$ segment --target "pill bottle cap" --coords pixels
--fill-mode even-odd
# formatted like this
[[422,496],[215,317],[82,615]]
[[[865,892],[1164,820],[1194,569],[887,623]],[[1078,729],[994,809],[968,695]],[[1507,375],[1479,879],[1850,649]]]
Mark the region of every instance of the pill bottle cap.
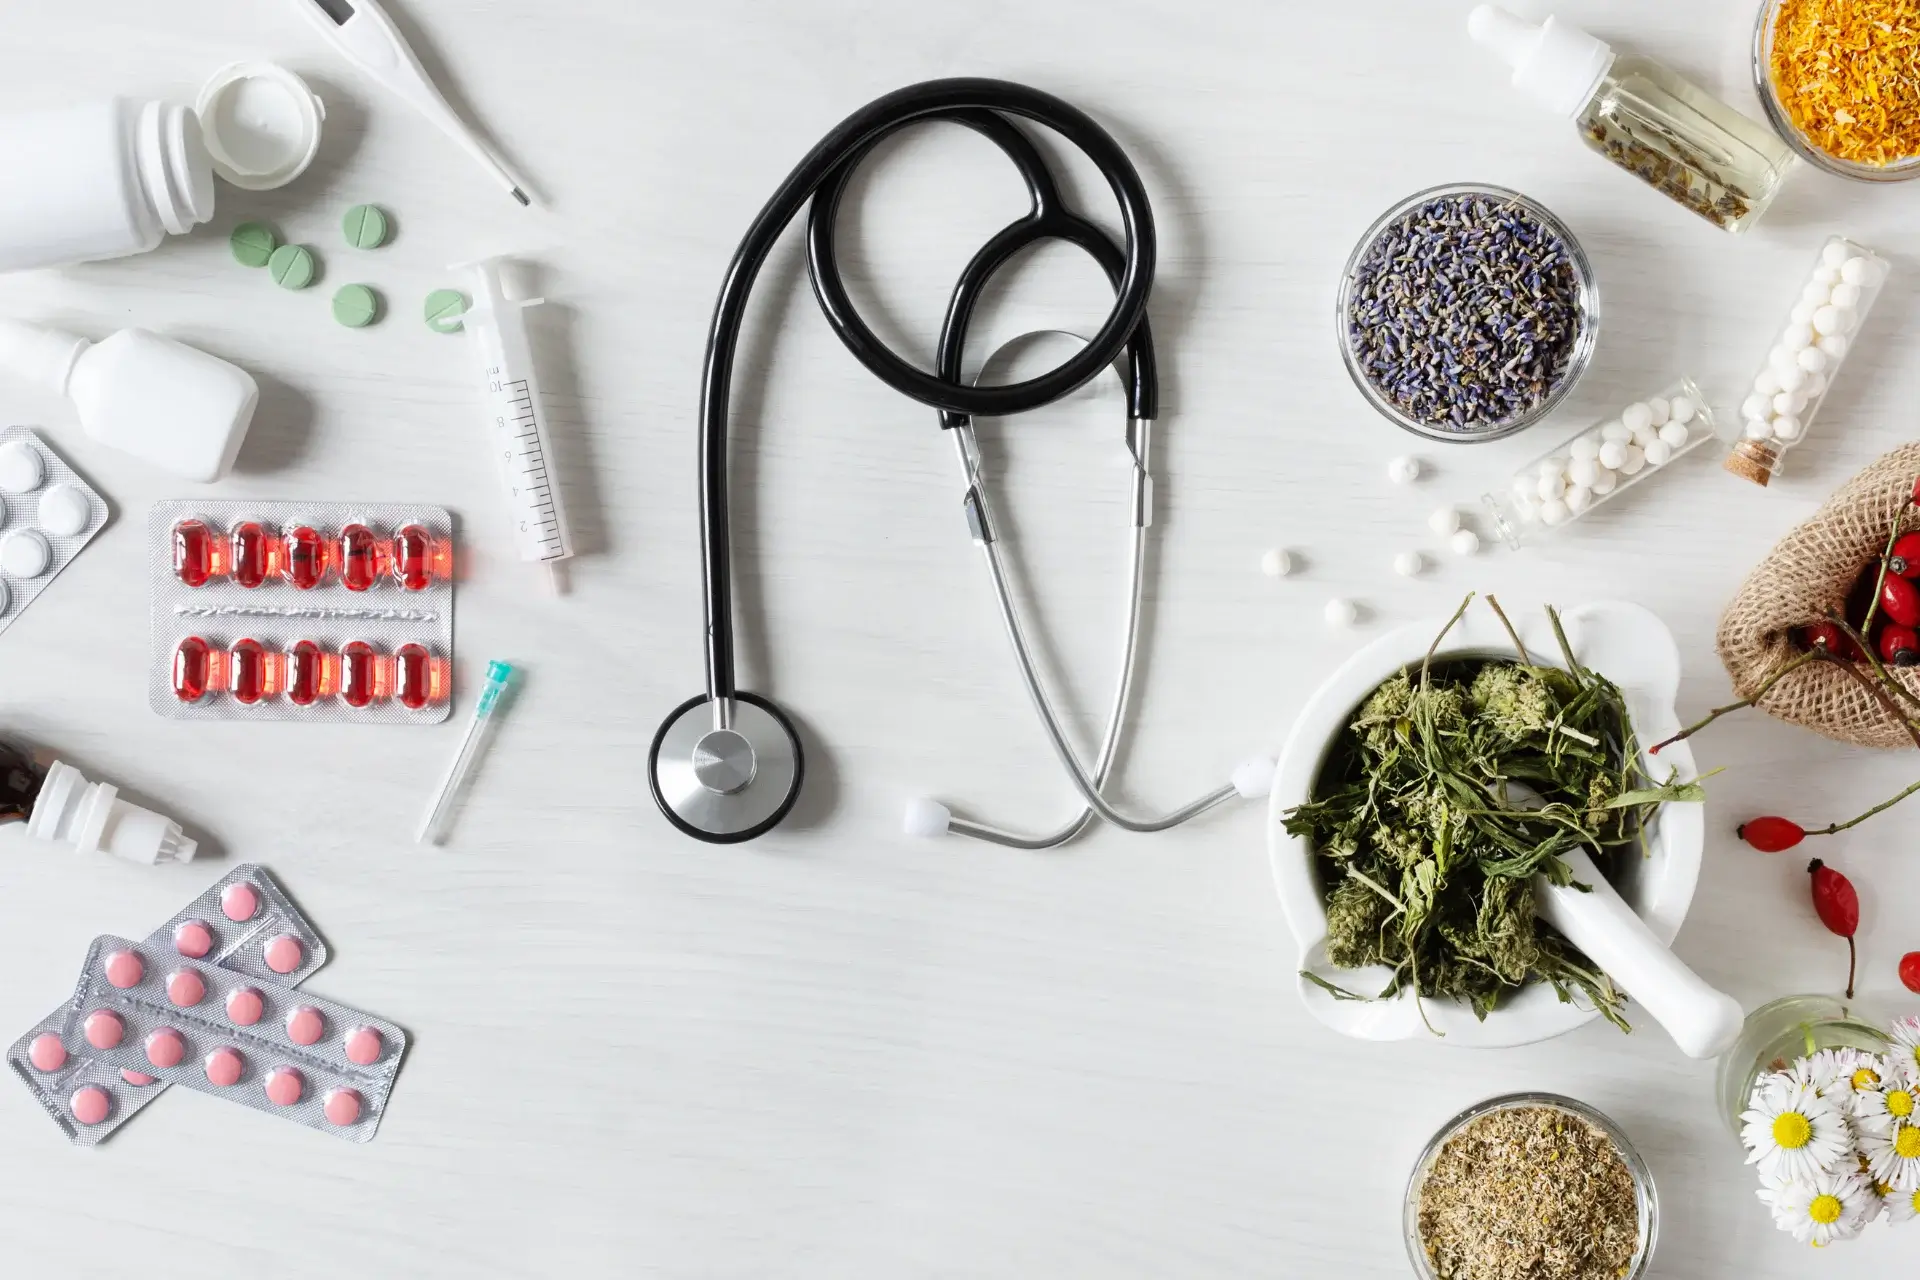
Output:
[[1494,4],[1480,4],[1469,15],[1468,28],[1472,40],[1498,54],[1514,70],[1513,86],[1548,109],[1572,118],[1589,101],[1614,60],[1611,47],[1582,30],[1551,17],[1538,26]]
[[325,114],[324,103],[297,74],[270,62],[235,62],[220,69],[202,86],[194,109],[217,176],[238,187],[255,192],[285,187],[307,169],[318,150]]
[[92,345],[87,339],[63,330],[22,321],[0,320],[0,369],[22,380],[63,395],[67,393],[73,369],[79,357]]
[[36,838],[72,845],[80,853],[103,852],[145,865],[192,861],[197,853],[197,841],[186,837],[178,825],[161,815],[119,799],[114,785],[91,782],[75,768],[57,761],[51,765],[28,820],[28,832]]

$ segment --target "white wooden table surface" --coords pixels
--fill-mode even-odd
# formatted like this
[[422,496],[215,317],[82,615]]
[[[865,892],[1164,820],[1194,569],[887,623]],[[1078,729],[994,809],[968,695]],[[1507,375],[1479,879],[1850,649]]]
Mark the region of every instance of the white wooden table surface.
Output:
[[[1660,1277],[1897,1274],[1920,1235],[1812,1253],[1771,1230],[1711,1097],[1712,1064],[1684,1060],[1654,1025],[1497,1052],[1341,1041],[1305,1016],[1254,810],[1240,807],[1155,839],[1102,831],[1041,857],[899,835],[902,802],[927,791],[1008,822],[1053,823],[1069,799],[1011,671],[932,416],[869,379],[823,325],[790,236],[766,272],[740,365],[735,482],[743,676],[797,713],[812,757],[808,793],[784,829],[748,847],[710,849],[675,834],[647,796],[644,753],[661,715],[702,686],[693,444],[699,363],[720,273],[759,203],[828,126],[879,93],[928,77],[983,73],[1037,84],[1094,113],[1137,158],[1164,237],[1153,313],[1167,382],[1148,650],[1122,791],[1138,805],[1176,805],[1279,739],[1314,682],[1358,639],[1492,588],[1513,604],[1626,595],[1658,610],[1682,641],[1688,715],[1727,699],[1711,640],[1719,608],[1769,545],[1855,470],[1911,435],[1920,304],[1911,189],[1852,186],[1803,170],[1754,234],[1733,240],[1640,189],[1520,100],[1464,35],[1465,2],[815,0],[811,3],[411,0],[402,16],[453,94],[498,136],[550,208],[519,212],[431,128],[339,66],[283,2],[16,4],[0,47],[0,111],[116,93],[182,97],[229,59],[276,58],[310,77],[330,109],[322,158],[291,190],[257,197],[223,187],[214,223],[143,258],[7,279],[0,312],[102,334],[136,323],[202,345],[255,371],[266,394],[236,476],[203,492],[91,445],[62,404],[16,384],[0,388],[0,420],[38,425],[113,501],[114,524],[0,644],[0,731],[48,747],[183,820],[220,859],[157,870],[82,860],[0,831],[0,1032],[8,1039],[66,992],[90,936],[150,929],[235,859],[271,864],[328,935],[336,956],[314,989],[405,1023],[417,1038],[378,1140],[359,1148],[180,1091],[96,1151],[71,1150],[19,1087],[0,1087],[0,1270],[22,1275],[1306,1276],[1401,1277],[1400,1196],[1414,1152],[1443,1119],[1486,1094],[1528,1087],[1573,1093],[1615,1116],[1639,1143],[1663,1190]],[[154,500],[192,496],[436,501],[459,511],[470,559],[459,597],[460,706],[439,730],[172,724],[146,709],[145,511]],[[1413,443],[1365,408],[1335,357],[1331,293],[1344,256],[1375,213],[1418,187],[1466,178],[1519,186],[1565,217],[1596,261],[1607,313],[1598,362],[1560,418],[1504,446],[1419,448],[1437,473],[1414,494],[1387,485],[1383,464]],[[1898,271],[1811,439],[1772,492],[1740,485],[1699,454],[1549,549],[1455,561],[1410,584],[1388,570],[1441,500],[1464,499],[1600,413],[1689,372],[1728,410],[1829,230],[1878,246]],[[1714,779],[1707,859],[1680,953],[1747,1004],[1836,985],[1845,957],[1808,909],[1802,858],[1754,855],[1731,832],[1755,811],[1841,817],[1902,785],[1914,767],[1750,717],[1699,744]],[[418,305],[454,261],[509,248],[540,264],[542,371],[581,557],[561,601],[513,558],[461,343],[427,332]],[[1085,733],[1110,681],[1125,492],[1110,392],[1013,431],[1006,499]],[[1010,170],[972,135],[934,128],[886,149],[848,212],[849,273],[883,330],[924,353],[959,265],[1023,205]],[[1746,64],[1755,0],[1568,0],[1563,13],[1756,109]],[[1916,946],[1911,810],[1825,848],[1863,887],[1862,990],[1893,1001],[1897,955]],[[424,851],[409,839],[492,656],[524,663],[528,681],[449,848]],[[994,321],[1089,325],[1105,290],[1072,254],[1044,254]],[[290,295],[230,262],[226,231],[261,216],[322,251],[326,288]],[[340,245],[339,215],[369,199],[394,212],[397,243],[365,259]],[[349,279],[380,286],[394,314],[367,332],[336,327],[325,299]],[[1336,593],[1367,604],[1365,631],[1328,635],[1319,610]],[[1277,584],[1256,569],[1268,546],[1293,547],[1307,571]]]

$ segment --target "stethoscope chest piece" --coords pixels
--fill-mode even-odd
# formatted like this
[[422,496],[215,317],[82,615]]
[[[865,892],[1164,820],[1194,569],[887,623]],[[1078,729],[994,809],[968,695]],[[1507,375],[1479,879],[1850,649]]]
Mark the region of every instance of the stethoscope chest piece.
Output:
[[691,699],[678,708],[657,733],[649,755],[649,775],[654,797],[671,822],[684,833],[711,843],[733,843],[754,839],[782,821],[797,799],[804,776],[804,755],[792,723],[769,701],[751,693],[736,693],[726,713],[704,694]]

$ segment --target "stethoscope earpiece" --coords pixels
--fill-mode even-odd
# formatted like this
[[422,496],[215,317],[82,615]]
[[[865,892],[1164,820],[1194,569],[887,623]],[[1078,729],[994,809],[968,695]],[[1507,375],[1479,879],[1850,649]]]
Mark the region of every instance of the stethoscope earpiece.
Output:
[[769,700],[743,691],[724,704],[705,695],[694,696],[675,710],[658,730],[649,753],[649,778],[652,792],[663,813],[681,832],[706,842],[719,844],[744,842],[765,833],[785,818],[797,800],[804,778],[804,753],[792,722]]

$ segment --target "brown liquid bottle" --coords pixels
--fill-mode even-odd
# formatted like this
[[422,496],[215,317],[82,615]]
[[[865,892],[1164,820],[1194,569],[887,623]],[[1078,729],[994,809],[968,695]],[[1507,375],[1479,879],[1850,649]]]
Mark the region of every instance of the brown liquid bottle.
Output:
[[34,768],[28,753],[0,740],[0,823],[23,821],[27,819],[38,796],[43,782],[42,775]]

